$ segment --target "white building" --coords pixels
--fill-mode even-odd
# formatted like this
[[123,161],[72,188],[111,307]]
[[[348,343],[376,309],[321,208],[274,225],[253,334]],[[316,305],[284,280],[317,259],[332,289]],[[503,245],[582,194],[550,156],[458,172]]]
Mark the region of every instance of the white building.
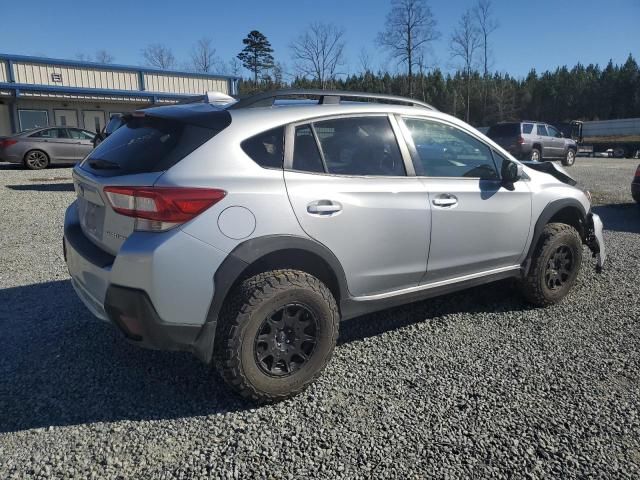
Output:
[[148,68],[15,55],[0,54],[0,136],[38,127],[53,125],[74,126],[94,131],[103,127],[112,114],[129,112],[141,107],[153,104],[173,103],[193,95],[200,95],[208,91],[218,91],[231,95],[237,94],[237,78],[223,75],[170,71]]

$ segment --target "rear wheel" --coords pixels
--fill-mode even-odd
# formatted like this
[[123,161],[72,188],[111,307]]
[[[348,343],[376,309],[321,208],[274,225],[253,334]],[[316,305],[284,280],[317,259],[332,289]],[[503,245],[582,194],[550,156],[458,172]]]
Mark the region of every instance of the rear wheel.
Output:
[[535,148],[534,147],[531,151],[530,156],[530,160],[533,161],[540,161],[541,159],[541,153],[539,149]]
[[582,261],[582,242],[578,233],[572,226],[560,223],[550,223],[545,226],[533,256],[528,274],[522,281],[522,291],[526,298],[533,304],[539,306],[545,306],[557,303],[565,297],[574,284],[580,269]]
[[303,390],[318,377],[330,359],[338,333],[339,315],[336,303],[330,291],[320,280],[304,272],[293,270],[277,270],[257,275],[246,280],[232,293],[223,310],[216,338],[216,365],[224,380],[243,397],[262,402],[270,402],[284,399],[295,395]]
[[44,152],[40,150],[32,150],[27,152],[24,158],[24,164],[26,168],[33,170],[39,170],[47,168],[50,162],[48,155]]
[[561,163],[565,166],[572,166],[575,162],[576,157],[576,153],[574,149],[569,149],[567,152],[566,156]]

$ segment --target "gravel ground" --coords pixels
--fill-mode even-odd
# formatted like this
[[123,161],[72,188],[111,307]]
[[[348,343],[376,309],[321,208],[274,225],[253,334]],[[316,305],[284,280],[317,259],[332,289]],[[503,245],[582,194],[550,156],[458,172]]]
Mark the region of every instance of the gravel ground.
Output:
[[342,323],[340,343],[322,379],[297,398],[282,403],[257,408],[229,394],[214,374],[189,355],[141,350],[125,343],[112,327],[93,319],[72,292],[61,253],[63,210],[73,199],[69,168],[30,173],[0,163],[0,478],[320,478],[597,477],[639,478],[640,474],[640,296],[640,209],[630,203],[629,185],[637,160],[580,159],[570,171],[591,189],[605,224],[609,258],[605,273],[596,276],[588,254],[576,287],[560,306],[535,310],[526,306],[506,281]]

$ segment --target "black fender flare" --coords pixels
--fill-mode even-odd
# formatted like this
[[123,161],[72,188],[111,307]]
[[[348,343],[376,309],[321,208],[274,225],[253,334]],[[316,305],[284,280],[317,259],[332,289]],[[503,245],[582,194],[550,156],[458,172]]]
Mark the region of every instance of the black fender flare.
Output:
[[568,207],[573,207],[577,209],[581,217],[579,221],[586,226],[588,212],[584,210],[584,206],[576,199],[572,198],[563,198],[551,202],[543,209],[536,222],[532,238],[527,254],[523,263],[523,275],[527,274],[530,267],[532,257],[534,253],[544,228],[555,215],[562,210]]
[[281,251],[294,250],[306,252],[322,259],[329,268],[335,277],[340,297],[339,302],[349,298],[349,294],[345,272],[340,262],[326,246],[310,238],[293,235],[269,235],[249,239],[237,245],[227,256],[216,271],[213,278],[214,292],[205,323],[193,347],[195,355],[207,364],[211,361],[213,354],[213,347],[218,317],[224,304],[225,299],[238,280],[251,265],[268,255]]

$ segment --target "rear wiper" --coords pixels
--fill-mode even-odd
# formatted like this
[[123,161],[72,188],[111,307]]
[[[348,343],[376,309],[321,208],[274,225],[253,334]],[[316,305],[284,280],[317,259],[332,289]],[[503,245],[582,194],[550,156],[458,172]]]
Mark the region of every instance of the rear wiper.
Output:
[[109,170],[109,169],[113,170],[121,168],[117,163],[101,159],[97,159],[95,160],[91,160],[87,163],[94,169],[99,170]]

